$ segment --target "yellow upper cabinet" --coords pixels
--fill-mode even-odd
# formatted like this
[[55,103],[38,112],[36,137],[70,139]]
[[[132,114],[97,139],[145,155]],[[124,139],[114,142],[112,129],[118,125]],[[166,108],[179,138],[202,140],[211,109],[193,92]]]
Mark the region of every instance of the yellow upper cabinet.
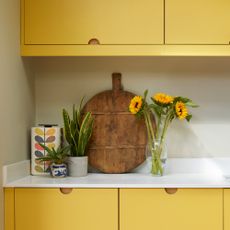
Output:
[[138,230],[142,229],[147,230],[151,230],[155,229],[166,230],[223,230],[223,189],[180,189],[174,194],[169,194],[163,189],[120,189],[120,230]]
[[15,229],[18,230],[89,230],[118,230],[118,193],[117,189],[75,189],[69,194],[62,194],[59,189],[45,189],[41,188],[37,189],[27,188],[15,188]]
[[22,5],[22,26],[24,30],[22,37],[24,45],[58,45],[86,45],[91,39],[95,38],[99,40],[100,44],[112,45],[117,44],[123,45],[128,44],[163,44],[163,23],[164,19],[163,6],[163,0],[95,0],[23,0]]
[[166,44],[229,44],[230,40],[230,0],[165,0],[165,32]]

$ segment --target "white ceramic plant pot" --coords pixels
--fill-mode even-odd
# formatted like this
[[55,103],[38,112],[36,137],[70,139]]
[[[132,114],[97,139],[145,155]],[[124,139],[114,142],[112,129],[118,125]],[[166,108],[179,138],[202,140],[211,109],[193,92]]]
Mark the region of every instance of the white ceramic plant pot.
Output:
[[66,177],[67,175],[67,168],[66,164],[62,163],[64,164],[58,164],[52,163],[50,166],[51,171],[51,175],[54,177],[59,178]]
[[68,164],[69,176],[74,177],[82,177],[87,176],[88,172],[88,156],[84,156],[80,157],[69,157],[68,160]]

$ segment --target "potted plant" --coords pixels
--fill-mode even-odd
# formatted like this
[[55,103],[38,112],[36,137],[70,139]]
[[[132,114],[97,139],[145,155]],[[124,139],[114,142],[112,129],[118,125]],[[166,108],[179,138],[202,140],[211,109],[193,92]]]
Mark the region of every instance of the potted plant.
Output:
[[88,157],[86,154],[87,146],[92,135],[93,127],[94,120],[90,111],[85,114],[82,113],[82,103],[83,99],[82,99],[79,107],[76,109],[74,104],[73,109],[72,120],[67,112],[64,108],[63,110],[64,132],[66,141],[67,141],[70,147],[70,156],[68,160],[69,175],[72,176],[79,177],[86,176],[88,172]]
[[46,156],[38,158],[37,160],[42,161],[47,161],[51,163],[50,165],[51,175],[54,177],[63,177],[67,176],[67,167],[65,163],[66,159],[68,155],[69,150],[69,146],[63,147],[62,149],[61,144],[56,150],[52,147],[51,149],[41,143],[39,143],[40,146],[45,149],[47,153]]

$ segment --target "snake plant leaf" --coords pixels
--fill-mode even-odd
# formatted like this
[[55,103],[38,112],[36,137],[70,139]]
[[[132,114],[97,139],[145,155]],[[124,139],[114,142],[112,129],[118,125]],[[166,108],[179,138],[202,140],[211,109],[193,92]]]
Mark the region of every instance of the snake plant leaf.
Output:
[[81,120],[82,106],[84,98],[85,97],[83,97],[80,102],[80,106],[79,107],[76,111],[77,115],[77,120],[78,128],[80,129],[81,124]]
[[90,112],[89,112],[85,114],[82,113],[82,106],[84,98],[82,98],[80,104],[81,105],[77,108],[76,109],[74,104],[73,107],[73,115],[72,120],[67,112],[64,108],[63,111],[64,128],[65,138],[68,143],[69,143],[71,156],[81,156],[85,155],[85,150],[91,136],[93,127],[93,118]]
[[86,146],[90,138],[92,133],[92,129],[91,128],[93,120],[92,116],[90,112],[87,112],[85,116],[81,125],[81,130],[80,128],[78,143],[79,149],[79,153],[80,155],[84,155]]
[[71,144],[72,142],[71,136],[70,123],[70,119],[68,113],[65,109],[63,109],[63,113],[64,129],[65,137],[68,143]]

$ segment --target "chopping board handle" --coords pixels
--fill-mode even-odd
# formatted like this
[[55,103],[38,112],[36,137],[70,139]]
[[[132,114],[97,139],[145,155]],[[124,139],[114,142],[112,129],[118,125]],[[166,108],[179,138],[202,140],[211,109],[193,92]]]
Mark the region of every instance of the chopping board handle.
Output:
[[112,76],[112,83],[113,91],[116,92],[121,90],[122,89],[121,80],[121,73],[113,73]]

